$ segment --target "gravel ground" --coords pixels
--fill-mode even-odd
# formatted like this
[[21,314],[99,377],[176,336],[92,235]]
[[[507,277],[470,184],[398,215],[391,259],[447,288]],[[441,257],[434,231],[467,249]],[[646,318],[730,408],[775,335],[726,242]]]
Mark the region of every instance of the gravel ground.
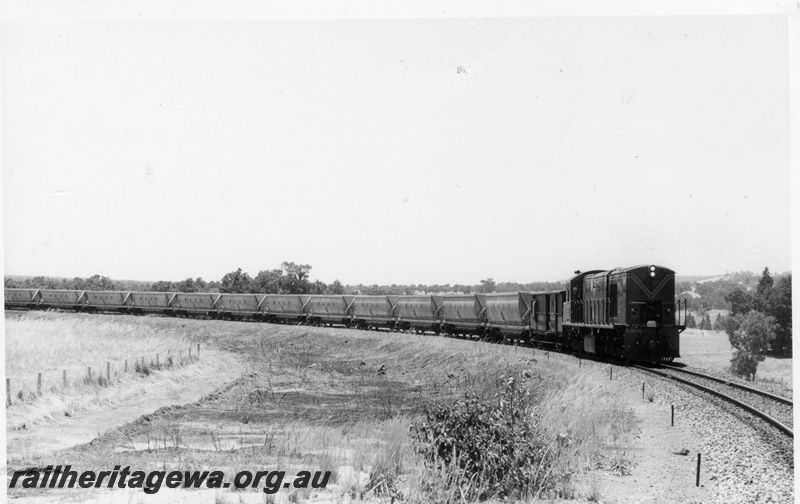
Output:
[[683,373],[668,368],[659,370],[688,381],[695,382],[710,389],[718,391],[742,402],[756,408],[789,427],[793,429],[793,407],[770,398],[745,390],[711,380]]
[[794,503],[794,486],[793,441],[758,418],[731,404],[701,392],[656,377],[641,371],[621,368],[618,373],[619,384],[640,390],[644,381],[647,395],[653,392],[654,402],[666,405],[675,405],[675,422],[690,428],[700,440],[701,446],[691,446],[686,448],[702,454],[701,482],[709,488],[711,497],[707,502],[718,503]]

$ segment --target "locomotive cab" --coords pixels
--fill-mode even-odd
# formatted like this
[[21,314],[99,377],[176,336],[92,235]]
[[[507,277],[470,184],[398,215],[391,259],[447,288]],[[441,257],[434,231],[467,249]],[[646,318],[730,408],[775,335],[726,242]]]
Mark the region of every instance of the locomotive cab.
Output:
[[574,276],[567,281],[565,292],[564,315],[564,322],[584,323],[584,310],[585,306],[584,299],[584,279],[588,276],[599,272],[602,270],[593,270],[584,272],[576,271]]

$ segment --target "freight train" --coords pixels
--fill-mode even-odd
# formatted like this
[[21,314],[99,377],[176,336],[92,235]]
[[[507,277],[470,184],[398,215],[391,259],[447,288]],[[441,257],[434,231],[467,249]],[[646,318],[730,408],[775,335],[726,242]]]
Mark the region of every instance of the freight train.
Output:
[[655,264],[609,270],[578,271],[567,281],[564,290],[479,294],[413,295],[368,296],[363,295],[232,294],[226,293],[134,292],[30,289],[5,289],[5,309],[51,309],[138,314],[153,313],[177,316],[201,316],[225,319],[242,318],[277,323],[295,323],[424,332],[548,347],[555,350],[612,357],[628,361],[670,361],[679,356],[679,334],[684,330],[687,313],[686,301],[675,301],[675,272]]

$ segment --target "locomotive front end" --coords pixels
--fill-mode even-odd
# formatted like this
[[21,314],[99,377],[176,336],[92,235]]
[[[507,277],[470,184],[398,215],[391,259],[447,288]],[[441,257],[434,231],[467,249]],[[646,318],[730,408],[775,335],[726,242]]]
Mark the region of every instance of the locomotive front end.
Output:
[[684,303],[675,301],[675,274],[673,270],[655,265],[633,267],[625,271],[623,276],[625,287],[625,312],[625,347],[631,359],[637,361],[671,361],[680,356],[680,348],[679,335],[685,327],[686,307]]

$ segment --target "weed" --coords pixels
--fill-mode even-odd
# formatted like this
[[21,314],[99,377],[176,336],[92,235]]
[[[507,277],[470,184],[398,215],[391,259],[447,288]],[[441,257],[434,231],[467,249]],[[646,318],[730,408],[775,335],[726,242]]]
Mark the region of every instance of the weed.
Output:
[[423,419],[414,423],[411,429],[419,453],[437,481],[427,483],[430,487],[445,491],[446,495],[436,497],[450,501],[498,498],[528,498],[550,489],[555,485],[555,478],[551,471],[556,453],[544,437],[537,418],[533,413],[533,397],[526,385],[528,375],[521,373],[504,379],[504,385],[493,402],[483,401],[473,395],[453,403],[428,408]]
[[655,396],[653,391],[647,393],[647,398],[650,403],[652,403],[654,402],[654,398]]
[[142,357],[141,361],[137,360],[134,366],[134,372],[141,375],[145,376],[149,376],[151,373],[151,368],[146,361]]

